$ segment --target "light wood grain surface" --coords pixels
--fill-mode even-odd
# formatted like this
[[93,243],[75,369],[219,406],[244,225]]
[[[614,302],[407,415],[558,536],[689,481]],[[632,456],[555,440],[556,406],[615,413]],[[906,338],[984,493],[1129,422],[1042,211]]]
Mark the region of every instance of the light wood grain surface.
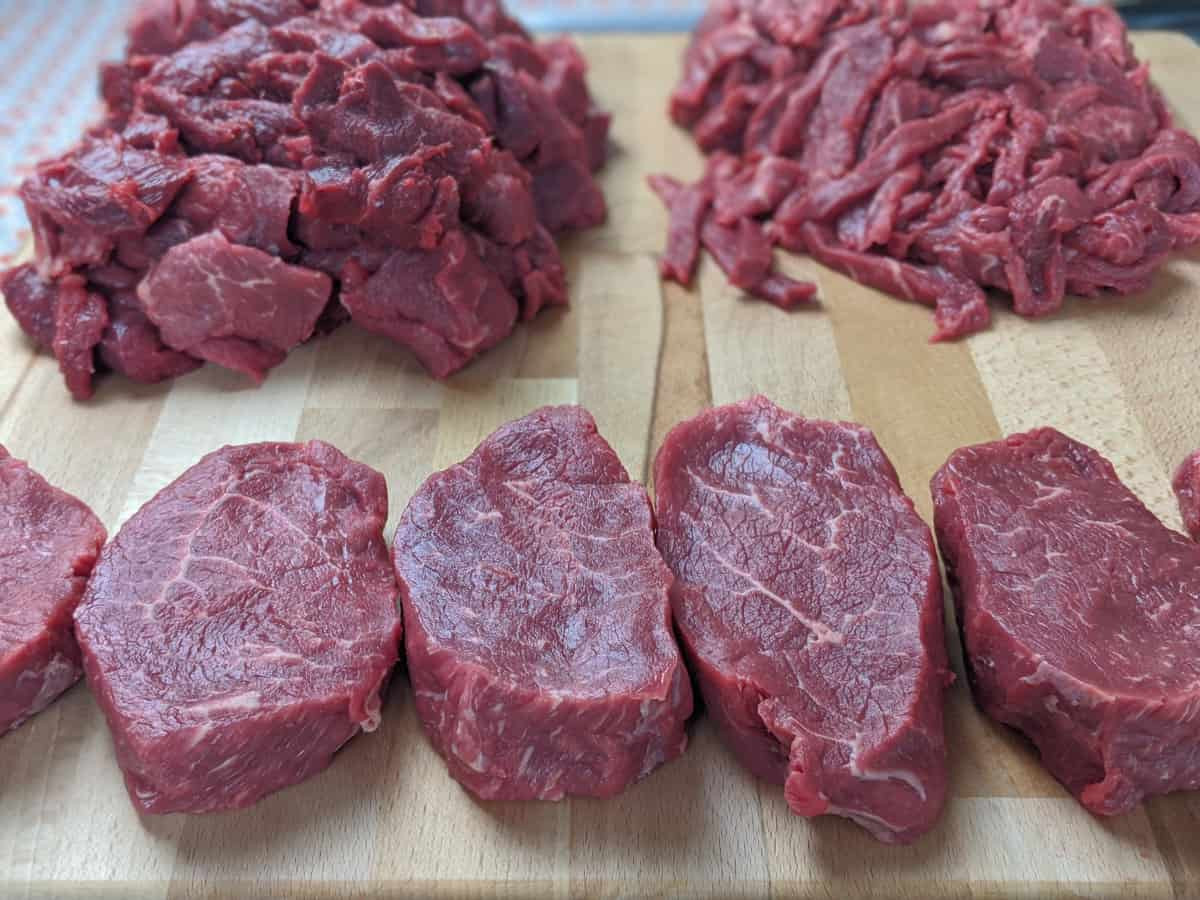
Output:
[[[612,209],[611,225],[568,242],[573,308],[545,315],[469,370],[443,386],[432,383],[393,345],[349,328],[294,353],[259,391],[212,367],[163,388],[105,379],[91,405],[72,404],[51,359],[33,355],[7,316],[0,316],[0,443],[93,506],[111,530],[203,453],[229,442],[323,438],[386,473],[395,517],[430,470],[458,461],[491,429],[544,403],[586,403],[634,475],[646,478],[653,452],[670,426],[705,407],[761,391],[806,416],[855,419],[874,429],[924,516],[929,517],[928,479],[955,447],[1050,423],[1101,449],[1163,520],[1179,524],[1168,486],[1169,469],[1200,442],[1200,398],[1195,376],[1200,317],[1200,258],[1175,260],[1141,299],[1077,301],[1059,318],[1033,325],[1001,312],[992,330],[959,344],[932,346],[930,312],[883,297],[801,259],[785,263],[819,281],[825,308],[791,315],[739,298],[707,263],[695,293],[659,284],[653,259],[664,237],[664,213],[642,183],[649,171],[695,175],[700,163],[688,137],[668,126],[663,111],[683,39],[614,36],[584,40],[598,93],[615,114],[617,153],[604,178]],[[1041,769],[1028,745],[978,714],[961,679],[947,699],[952,795],[942,825],[913,848],[886,848],[846,821],[794,818],[776,786],[757,783],[737,765],[702,718],[686,754],[615,800],[485,805],[474,802],[450,779],[418,727],[406,681],[397,678],[379,732],[353,740],[325,774],[236,814],[138,819],[126,797],[99,711],[83,685],[0,743],[0,896],[499,896],[1114,897],[1200,897],[1200,794],[1156,799],[1129,816],[1102,822],[1090,817]],[[1200,128],[1200,53],[1185,37],[1146,34],[1136,42],[1187,127]]]

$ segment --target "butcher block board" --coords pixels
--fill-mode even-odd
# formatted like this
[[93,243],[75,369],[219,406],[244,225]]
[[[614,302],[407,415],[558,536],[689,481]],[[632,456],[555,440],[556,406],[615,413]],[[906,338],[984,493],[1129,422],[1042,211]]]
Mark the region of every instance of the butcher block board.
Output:
[[[601,101],[614,112],[616,152],[604,178],[612,210],[611,225],[568,242],[572,310],[545,314],[458,378],[435,385],[396,347],[350,327],[296,351],[260,390],[212,366],[168,386],[146,387],[106,378],[91,404],[71,403],[52,360],[34,354],[7,316],[0,316],[0,442],[93,506],[112,532],[149,497],[205,453],[227,443],[322,438],[386,473],[394,520],[425,476],[462,458],[492,429],[545,403],[586,404],[635,477],[648,478],[653,453],[672,424],[705,408],[760,392],[807,416],[860,421],[874,429],[924,516],[930,518],[928,479],[954,448],[1051,423],[1103,451],[1154,512],[1177,527],[1168,474],[1200,440],[1197,343],[1200,338],[1200,257],[1176,259],[1137,299],[1076,301],[1058,318],[1032,324],[1000,311],[992,330],[956,344],[930,345],[930,311],[881,296],[802,259],[785,264],[820,283],[823,309],[789,314],[740,298],[707,263],[694,293],[659,284],[654,260],[664,237],[664,213],[642,183],[649,172],[695,175],[700,162],[687,137],[669,126],[663,112],[684,40],[678,37],[609,36],[584,40]],[[410,896],[613,897],[1200,897],[1200,793],[1153,800],[1129,815],[1106,821],[1092,818],[1045,773],[1027,743],[979,715],[961,678],[948,694],[947,722],[952,791],[941,825],[913,847],[885,847],[845,820],[793,817],[778,786],[755,782],[718,742],[709,721],[697,721],[687,753],[614,800],[477,804],[451,780],[417,724],[407,679],[397,677],[379,732],[352,740],[326,773],[239,813],[139,818],[128,801],[99,710],[83,684],[0,743],[0,897]],[[1186,37],[1145,33],[1136,42],[1187,127],[1200,130],[1200,52]]]

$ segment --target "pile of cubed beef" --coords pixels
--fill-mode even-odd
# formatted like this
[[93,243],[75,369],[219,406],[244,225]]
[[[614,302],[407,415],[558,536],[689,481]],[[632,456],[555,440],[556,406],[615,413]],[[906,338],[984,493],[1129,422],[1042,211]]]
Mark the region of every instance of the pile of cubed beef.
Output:
[[31,339],[54,354],[74,397],[90,397],[95,373],[112,370],[144,383],[173,378],[210,361],[260,380],[298,344],[352,320],[409,348],[432,375],[445,378],[509,335],[519,320],[566,301],[565,275],[554,234],[601,224],[607,208],[593,174],[604,162],[609,121],[589,97],[583,58],[569,41],[536,42],[493,0],[154,0],[141,4],[131,25],[128,55],[101,72],[105,119],[65,155],[42,163],[20,189],[34,233],[35,257],[0,279],[11,312]]

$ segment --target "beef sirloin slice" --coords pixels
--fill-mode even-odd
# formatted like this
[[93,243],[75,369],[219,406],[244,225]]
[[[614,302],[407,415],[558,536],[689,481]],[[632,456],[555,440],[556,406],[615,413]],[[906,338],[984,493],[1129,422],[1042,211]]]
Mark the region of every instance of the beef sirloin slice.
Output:
[[224,448],[205,457],[141,508],[121,529],[102,554],[75,619],[88,680],[107,719],[133,804],[145,813],[206,812],[247,806],[269,793],[304,780],[327,766],[334,752],[358,732],[375,730],[381,718],[381,692],[397,659],[401,628],[396,603],[396,587],[382,533],[387,513],[386,485],[380,474],[321,442],[302,444],[259,444]]
[[455,778],[474,794],[485,799],[559,799],[566,795],[610,796],[684,751],[684,724],[693,709],[690,684],[671,630],[668,592],[671,576],[653,543],[651,506],[645,491],[628,474],[585,410],[575,406],[541,409],[496,431],[464,462],[432,476],[414,496],[397,529],[394,552],[405,616],[407,660],[421,722]]
[[105,528],[87,506],[75,498],[55,488],[0,446],[0,661],[0,737],[46,707],[82,675],[79,649],[73,633],[72,616],[106,536]]
[[932,481],[938,538],[956,594],[959,620],[975,697],[986,714],[1025,733],[1035,743],[1048,770],[1093,813],[1110,816],[1132,810],[1145,796],[1200,787],[1200,634],[1200,548],[1162,524],[1120,481],[1111,464],[1092,449],[1048,428],[965,449],[955,452]]
[[659,547],[677,579],[671,592],[675,619],[708,710],[739,759],[759,777],[783,784],[789,806],[801,816],[832,814],[850,817],[884,842],[911,842],[934,825],[944,804],[947,777],[943,730],[943,690],[950,679],[944,644],[941,582],[932,537],[902,490],[891,463],[865,427],[803,419],[760,397],[705,412],[673,429],[654,463]]
[[1186,459],[1176,473],[1173,484],[1185,525],[1192,537],[1200,542],[1200,450]]
[[131,22],[129,55],[102,72],[105,119],[68,152],[39,164],[20,189],[35,239],[35,264],[9,271],[0,283],[13,316],[36,343],[56,356],[73,396],[90,397],[95,374],[111,369],[141,382],[172,378],[209,361],[262,379],[297,343],[352,319],[410,349],[434,377],[446,377],[506,338],[521,318],[567,302],[566,275],[553,234],[600,225],[607,214],[603,195],[592,173],[604,163],[609,118],[592,104],[582,57],[569,41],[536,42],[493,0],[188,0],[142,0]]
[[1114,9],[1059,0],[815,0],[807,4],[714,0],[685,55],[682,77],[671,98],[671,115],[710,157],[703,178],[688,187],[663,177],[651,181],[671,212],[663,275],[688,283],[703,245],[738,288],[787,309],[812,296],[816,287],[794,282],[771,268],[771,245],[803,253],[876,289],[935,308],[936,339],[956,338],[989,325],[988,291],[1008,294],[1017,313],[1036,318],[1059,310],[1066,296],[1141,292],[1172,251],[1200,243],[1200,142],[1176,127],[1162,98],[1132,51],[1123,21]]

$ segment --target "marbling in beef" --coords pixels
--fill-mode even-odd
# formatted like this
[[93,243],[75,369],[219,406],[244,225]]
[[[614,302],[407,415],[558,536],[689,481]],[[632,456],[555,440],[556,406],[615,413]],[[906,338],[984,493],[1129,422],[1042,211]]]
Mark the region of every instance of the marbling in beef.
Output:
[[686,53],[683,75],[671,98],[671,115],[709,156],[704,177],[690,186],[662,176],[650,181],[671,212],[663,276],[690,284],[703,246],[737,287],[786,309],[811,300],[817,289],[777,273],[770,258],[773,246],[801,252],[871,287],[935,308],[936,340],[959,337],[988,327],[988,292],[1008,294],[1016,313],[1033,318],[1055,313],[1067,296],[1144,291],[1170,252],[1200,243],[1200,143],[1175,126],[1163,100],[1130,48],[1123,22],[1113,9],[1055,0],[821,0],[800,4],[737,0],[714,0]]
[[676,623],[707,709],[738,758],[759,777],[782,784],[789,805],[798,815],[845,815],[886,842],[911,842],[935,825],[946,797],[947,775],[943,727],[943,690],[950,680],[944,642],[941,580],[931,534],[902,490],[893,467],[869,431],[859,426],[808,420],[783,411],[763,397],[707,411],[673,429],[654,462],[659,546],[676,579],[671,594]]
[[956,451],[932,481],[938,539],[954,588],[967,662],[976,699],[987,714],[1025,733],[1035,744],[1047,769],[1092,813],[1109,816],[1129,812],[1146,796],[1200,787],[1200,547],[1164,525],[1121,482],[1112,465],[1092,449],[1050,428]]
[[412,499],[397,529],[393,553],[404,607],[407,659],[420,720],[457,781],[484,799],[559,799],[567,795],[611,796],[683,752],[687,741],[684,724],[692,709],[691,687],[671,630],[668,592],[671,576],[654,545],[651,507],[645,490],[630,477],[588,413],[577,406],[541,409],[496,431],[464,462],[432,476]]

